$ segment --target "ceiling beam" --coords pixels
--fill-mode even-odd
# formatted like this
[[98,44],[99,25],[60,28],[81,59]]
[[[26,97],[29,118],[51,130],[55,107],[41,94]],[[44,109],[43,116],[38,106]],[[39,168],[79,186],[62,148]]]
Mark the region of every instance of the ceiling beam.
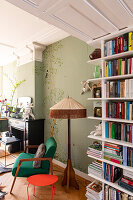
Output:
[[109,19],[101,13],[101,12],[88,2],[88,0],[83,0],[86,4],[96,12],[109,23],[117,30],[119,30],[119,28],[114,24],[109,20],[111,19]]
[[117,0],[121,5],[127,12],[129,14],[133,17],[133,13],[129,8],[126,3],[122,0]]

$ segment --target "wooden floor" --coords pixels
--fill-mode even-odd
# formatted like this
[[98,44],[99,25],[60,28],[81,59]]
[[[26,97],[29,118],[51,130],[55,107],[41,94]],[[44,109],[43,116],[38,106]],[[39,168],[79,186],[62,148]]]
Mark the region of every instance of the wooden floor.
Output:
[[[54,197],[54,200],[86,200],[85,193],[86,186],[90,183],[89,182],[79,177],[76,177],[78,183],[80,188],[80,190],[75,190],[74,188],[70,188],[69,192],[66,192],[66,188],[61,186],[61,182],[63,177],[63,169],[56,165],[54,165],[54,174],[58,176],[59,179],[57,183],[55,184],[56,194]],[[1,184],[6,186],[3,191],[5,191],[8,193],[5,197],[5,200],[27,200],[27,183],[26,178],[17,178],[15,185],[13,189],[13,194],[11,194],[9,193],[13,179],[13,178],[10,172],[0,176],[0,182]],[[36,187],[36,196],[33,196],[33,186],[31,185],[30,184],[29,189],[30,200],[51,200],[52,195],[51,197],[52,191],[51,186],[43,187]],[[12,160],[9,156],[8,159],[9,163]],[[0,160],[1,162],[1,158]]]

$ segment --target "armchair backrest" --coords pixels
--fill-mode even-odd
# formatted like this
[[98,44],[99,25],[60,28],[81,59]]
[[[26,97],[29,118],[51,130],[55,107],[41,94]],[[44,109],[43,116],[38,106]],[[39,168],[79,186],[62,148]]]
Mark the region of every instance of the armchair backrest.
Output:
[[[51,157],[53,159],[55,152],[56,152],[57,144],[54,138],[52,137],[51,137],[46,141],[45,145],[46,147],[46,151],[44,157],[46,158]],[[46,162],[48,161],[43,161],[42,164],[42,168],[45,168],[46,166]]]

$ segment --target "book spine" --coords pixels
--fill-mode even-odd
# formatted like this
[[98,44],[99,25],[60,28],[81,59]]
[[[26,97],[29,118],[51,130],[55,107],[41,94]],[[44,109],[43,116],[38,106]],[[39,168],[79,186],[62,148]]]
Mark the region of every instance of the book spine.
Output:
[[128,47],[128,51],[131,51],[132,47],[132,32],[129,32],[128,35],[128,43],[129,41]]
[[105,40],[104,47],[105,56],[107,56],[107,44]]
[[109,138],[109,123],[107,122],[105,122],[105,138]]
[[123,36],[121,36],[120,39],[120,51],[122,54],[123,50]]
[[127,166],[127,147],[125,146],[123,146],[123,165],[126,166]]
[[116,42],[116,54],[118,54],[118,46],[119,46],[118,42],[118,38],[117,36],[115,40]]

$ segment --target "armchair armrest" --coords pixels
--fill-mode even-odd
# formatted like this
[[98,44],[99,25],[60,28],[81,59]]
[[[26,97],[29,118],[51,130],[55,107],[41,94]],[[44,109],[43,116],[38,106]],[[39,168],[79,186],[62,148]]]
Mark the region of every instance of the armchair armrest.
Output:
[[44,158],[34,158],[24,159],[20,159],[19,162],[16,172],[17,175],[18,173],[22,162],[33,161],[45,161],[45,160],[49,161],[50,165],[50,171],[53,176],[53,169],[52,158],[46,158],[42,157]]
[[26,153],[27,149],[32,148],[38,148],[39,145],[26,145],[25,148],[24,152]]

